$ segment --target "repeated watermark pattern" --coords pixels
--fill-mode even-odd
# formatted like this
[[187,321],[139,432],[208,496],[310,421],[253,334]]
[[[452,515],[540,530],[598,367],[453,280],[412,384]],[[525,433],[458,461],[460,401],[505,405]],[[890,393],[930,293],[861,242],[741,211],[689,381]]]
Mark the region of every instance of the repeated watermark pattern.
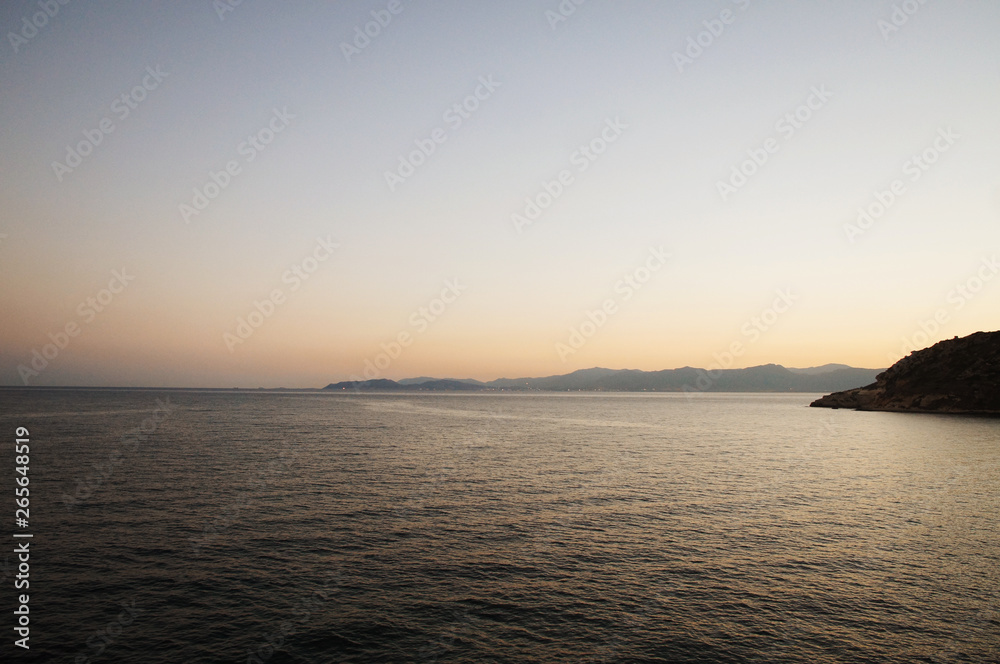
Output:
[[449,656],[455,653],[458,649],[456,641],[461,641],[463,637],[470,637],[476,635],[482,628],[479,618],[466,609],[459,612],[454,612],[454,618],[441,628],[438,634],[425,645],[418,650],[416,661],[431,664],[441,661],[450,660]]
[[560,24],[564,23],[575,14],[578,8],[588,0],[561,0],[557,6],[553,9],[548,9],[544,12],[544,16],[550,27],[554,31],[558,28]]
[[67,509],[75,507],[87,500],[106,482],[110,479],[116,469],[139,450],[140,445],[147,442],[163,423],[177,408],[168,397],[164,400],[157,399],[155,407],[149,417],[143,419],[140,425],[128,431],[121,437],[118,447],[108,454],[106,461],[93,463],[93,471],[82,479],[77,477],[75,490],[70,494],[64,493],[61,500]]
[[395,17],[402,13],[405,8],[401,0],[390,0],[384,9],[374,10],[370,12],[372,20],[360,25],[355,26],[352,37],[349,41],[342,41],[339,46],[347,62],[350,62],[352,58],[360,54],[371,45],[372,41],[381,35],[384,29],[388,27]]
[[93,322],[127,287],[136,277],[128,273],[126,267],[120,270],[113,270],[107,287],[100,290],[93,296],[88,297],[77,306],[76,313],[82,321],[70,320],[59,331],[47,333],[50,342],[42,346],[40,351],[36,348],[31,351],[31,360],[26,364],[18,365],[18,372],[24,385],[28,385],[30,379],[37,377],[69,347],[72,339],[80,335],[84,326]]
[[[724,34],[728,27],[735,23],[737,16],[730,7],[721,11],[717,17],[711,19],[707,19],[702,22],[704,29],[696,34],[687,38],[685,48],[681,51],[674,51],[672,56],[679,73],[683,73],[685,68],[690,66],[705,53],[706,49],[710,48]],[[743,12],[750,6],[750,0],[731,0]]]
[[227,14],[233,12],[238,7],[243,4],[244,0],[213,0],[212,7],[215,11],[220,21],[224,21]]
[[876,25],[880,32],[885,43],[889,42],[891,36],[900,31],[909,21],[929,0],[905,0],[898,4],[893,4],[892,9],[888,19],[882,18],[877,20]]
[[716,187],[724,203],[746,185],[751,177],[758,173],[774,154],[780,150],[782,140],[787,141],[797,134],[814,116],[815,112],[823,108],[834,94],[823,85],[812,87],[804,102],[791,111],[784,114],[773,126],[780,139],[772,136],[764,140],[760,146],[749,148],[746,152],[748,158],[732,166],[728,179],[716,181]]
[[19,52],[20,48],[38,35],[40,31],[48,25],[50,20],[54,18],[59,14],[61,6],[68,5],[71,0],[38,0],[37,5],[40,10],[22,18],[20,28],[17,32],[10,31],[7,36],[15,54]]
[[202,549],[216,543],[229,528],[240,521],[244,511],[249,507],[267,491],[272,483],[291,470],[298,458],[297,450],[289,446],[282,446],[275,458],[262,465],[250,479],[245,490],[239,491],[209,522],[204,525],[200,536],[188,538],[195,557],[201,555]]
[[736,359],[744,354],[748,346],[757,342],[763,334],[772,329],[782,315],[788,312],[799,299],[798,295],[794,294],[790,288],[776,290],[776,296],[771,305],[761,311],[759,315],[753,316],[740,326],[741,339],[732,342],[725,351],[713,353],[713,363],[706,369],[700,369],[694,385],[686,385],[681,389],[688,394],[708,391],[719,378],[721,371],[732,368]]
[[[390,514],[403,520],[428,507],[434,489],[462,477],[461,464],[476,464],[481,449],[504,444],[517,419],[489,409],[479,416],[480,426],[469,424],[461,436],[443,443],[446,460],[430,469],[407,498]],[[410,181],[503,85],[492,74],[478,77],[470,94],[445,109],[438,125],[406,144],[389,169],[379,168],[390,193]],[[517,235],[536,224],[630,127],[617,117],[606,119],[594,137],[570,153],[567,166],[543,178],[510,217]],[[159,66],[149,66],[137,84],[111,101],[109,114],[83,128],[50,165],[59,184],[76,173],[170,75]],[[186,225],[206,211],[297,117],[276,107],[264,126],[238,143],[232,158],[215,164],[176,208]],[[802,103],[776,121],[768,137],[749,146],[714,185],[723,202],[728,202],[834,97],[824,84],[812,87]],[[328,235],[280,275],[280,285],[238,310],[242,313],[221,336],[230,354],[245,344],[341,247]],[[578,353],[666,265],[671,257],[662,246],[648,249],[648,258],[611,285],[613,295],[579,314],[565,336],[554,344],[562,363]],[[292,592],[288,619],[267,624],[260,634],[247,635],[245,657],[248,664],[263,664],[291,646],[292,638],[329,606],[342,581],[340,571],[329,573],[321,588]],[[878,187],[843,230],[850,244],[870,230],[961,137],[948,126],[939,128],[930,146],[902,163],[902,176]],[[52,366],[89,324],[105,312],[136,277],[124,269],[113,271],[107,286],[78,304],[75,318],[47,336],[17,369],[24,386]],[[249,514],[248,509],[298,462],[294,450],[281,446],[273,459],[257,468],[248,487],[201,524],[201,535],[189,538],[194,555],[200,555]],[[437,321],[444,317],[467,287],[456,279],[446,279],[440,293],[408,315],[405,327],[364,361],[355,381],[377,380]],[[119,444],[61,498],[69,510],[90,500],[178,408],[166,398],[139,425],[122,436]],[[726,347],[684,392],[705,392],[796,305],[800,297],[787,288],[778,290],[771,304],[739,326],[739,338]],[[1000,272],[1000,265],[994,256],[983,258],[972,274],[949,291],[943,305],[917,323],[913,334],[902,337],[902,355],[932,341]],[[734,37],[732,30],[752,0],[735,0],[699,23],[671,58],[682,76],[717,43]],[[348,64],[363,56],[394,25],[407,7],[402,0],[379,0],[379,5],[333,39]],[[78,664],[113,658],[130,626],[147,611],[137,597],[116,598],[108,624],[92,629],[75,660]],[[455,659],[460,644],[486,629],[484,620],[465,609],[437,622],[425,645],[407,658],[425,662]],[[668,602],[654,593],[640,607],[638,598],[630,603],[617,634],[596,647],[588,662],[618,661],[627,657],[630,638],[646,634]],[[566,536],[588,519],[585,501],[570,498],[540,531],[528,534],[540,557],[556,557],[579,541]],[[1000,604],[993,598],[976,607],[976,613],[932,659],[936,662],[968,661],[961,640],[970,634],[995,633],[1000,623]],[[35,0],[28,15],[6,35],[15,55],[36,37],[72,0]],[[902,0],[875,25],[887,45],[929,0]],[[542,17],[553,33],[576,16],[587,0],[546,0]],[[634,466],[632,452],[622,445],[597,475],[611,485]],[[814,439],[803,437],[801,444],[811,450],[838,435],[842,420],[825,409]],[[213,0],[209,4],[221,23],[245,0]],[[914,498],[933,508],[948,489],[935,489]],[[971,468],[957,464],[948,480],[952,489]],[[875,553],[858,564],[876,568],[880,557]],[[9,555],[3,562],[2,577],[11,575]],[[171,214],[179,196],[167,206]],[[9,236],[0,232],[0,245]]]
[[288,294],[298,291],[306,280],[316,273],[320,266],[331,257],[340,244],[332,241],[331,236],[317,238],[316,245],[310,255],[295,263],[282,273],[281,282],[289,286],[288,293],[281,287],[274,287],[263,300],[255,300],[251,311],[245,316],[238,317],[233,332],[227,331],[222,334],[223,342],[231,353],[244,343],[263,325],[265,321],[273,316],[279,307],[288,301]]
[[364,359],[362,376],[355,374],[350,377],[350,381],[376,380],[401,356],[404,350],[412,345],[417,337],[423,334],[443,315],[465,290],[466,286],[460,283],[457,278],[446,280],[438,297],[433,298],[425,305],[419,307],[411,313],[407,320],[412,331],[405,329],[396,334],[391,341],[380,344],[380,351],[374,357]]
[[139,614],[146,610],[138,608],[135,597],[122,601],[118,604],[122,609],[107,625],[96,630],[86,641],[86,648],[74,658],[74,664],[88,664],[93,660],[101,656],[122,637],[125,629],[134,623]]
[[[64,161],[53,161],[51,167],[58,182],[62,182],[66,176],[74,172],[104,141],[117,128],[113,119],[106,116],[97,122],[96,128],[82,130],[83,138],[74,145],[66,145]],[[157,89],[170,74],[158,65],[154,67],[147,67],[141,81],[131,89],[123,93],[110,104],[110,109],[119,122],[126,120],[153,91]]]
[[479,110],[483,102],[491,98],[503,84],[492,75],[479,77],[477,85],[472,92],[459,102],[450,105],[442,114],[442,120],[448,128],[436,127],[424,138],[418,138],[413,141],[415,149],[407,153],[398,155],[398,164],[394,170],[385,170],[384,177],[390,192],[394,192],[398,186],[404,183],[416,173],[449,137],[449,132],[455,132]]
[[561,361],[565,363],[569,357],[575,354],[616,314],[620,311],[620,305],[631,300],[640,289],[659,271],[664,267],[671,256],[661,247],[648,249],[649,255],[645,262],[626,274],[614,284],[613,289],[616,297],[604,299],[600,305],[592,310],[586,310],[580,323],[570,328],[566,342],[556,342],[555,350]]
[[263,643],[255,648],[246,649],[246,664],[263,664],[280,651],[286,647],[286,640],[296,634],[296,630],[311,622],[317,614],[327,608],[327,603],[337,594],[343,575],[338,571],[327,572],[321,587],[306,593],[297,600],[292,609],[293,619],[285,620],[280,623],[270,632],[265,632],[262,636]]
[[628,647],[630,640],[642,635],[654,622],[654,613],[661,611],[665,601],[658,596],[654,596],[645,600],[636,610],[624,612],[622,619],[624,624],[620,626],[613,637],[596,648],[593,655],[580,661],[592,664],[608,664],[621,661],[622,651]]
[[525,198],[525,205],[519,213],[513,213],[510,218],[518,235],[536,222],[576,181],[576,174],[582,174],[607,151],[610,145],[617,142],[629,125],[622,122],[619,117],[606,119],[603,127],[596,137],[579,146],[569,157],[570,168],[563,169],[551,180],[542,180],[541,191],[534,195]]
[[888,353],[887,358],[890,363],[894,363],[911,352],[927,347],[953,318],[960,311],[980,293],[996,276],[1000,270],[1000,264],[995,255],[982,259],[979,265],[972,274],[949,291],[945,298],[945,306],[938,307],[932,314],[917,321],[917,330],[901,339],[901,344],[898,353]]
[[243,173],[244,165],[252,163],[275,139],[277,135],[287,129],[295,115],[289,114],[287,106],[282,109],[273,108],[271,117],[266,126],[248,136],[236,146],[236,152],[243,160],[235,158],[228,160],[219,171],[209,170],[208,179],[201,187],[194,186],[190,203],[180,203],[178,209],[181,217],[185,224],[189,224],[194,217],[198,216],[231,185],[234,179]]
[[[873,195],[874,200],[865,206],[858,207],[855,223],[843,225],[844,233],[850,243],[856,242],[857,238],[865,233],[894,206],[907,191],[907,185],[903,178],[896,178],[884,189],[876,189]],[[937,129],[937,134],[932,143],[918,154],[914,154],[903,163],[901,169],[903,174],[910,183],[916,183],[938,161],[941,156],[950,149],[960,137],[950,126]]]

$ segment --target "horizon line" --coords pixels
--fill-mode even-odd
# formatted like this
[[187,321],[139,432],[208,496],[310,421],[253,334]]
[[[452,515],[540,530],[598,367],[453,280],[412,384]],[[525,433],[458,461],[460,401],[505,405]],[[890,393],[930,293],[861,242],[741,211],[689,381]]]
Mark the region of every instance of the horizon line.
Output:
[[[266,387],[262,386],[250,387],[231,386],[227,387],[217,386],[153,386],[143,385],[137,386],[115,385],[0,385],[0,389],[84,389],[107,390],[201,390],[218,391],[251,390],[318,391],[325,391],[329,385],[340,383],[363,383],[378,380],[387,380],[395,382],[417,378],[428,378],[425,382],[432,381],[451,380],[460,382],[467,381],[475,381],[484,385],[494,381],[505,380],[533,380],[566,376],[583,371],[599,369],[618,372],[629,371],[651,373],[689,369],[708,372],[725,371],[740,371],[769,366],[776,366],[790,371],[815,369],[835,365],[848,369],[868,371],[883,371],[889,367],[868,368],[833,362],[807,367],[789,367],[773,362],[745,367],[722,367],[711,369],[687,365],[670,369],[643,370],[639,369],[613,369],[597,366],[574,370],[564,374],[553,374],[545,376],[519,376],[512,378],[500,377],[485,381],[467,378],[441,378],[422,376],[393,379],[382,377],[367,379],[348,378],[344,380],[331,382],[321,387],[286,387],[282,386]],[[566,390],[533,390],[537,391],[553,391],[562,392]]]

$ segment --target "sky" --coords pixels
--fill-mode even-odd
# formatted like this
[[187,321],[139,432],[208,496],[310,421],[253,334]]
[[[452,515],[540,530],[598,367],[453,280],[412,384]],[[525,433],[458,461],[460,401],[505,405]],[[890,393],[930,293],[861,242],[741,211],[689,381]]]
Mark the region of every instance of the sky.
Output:
[[716,0],[699,2],[541,0],[498,3],[389,1],[267,3],[260,0],[99,3],[18,0],[2,3],[0,58],[0,385],[317,387],[352,378],[452,377],[482,379],[560,374],[594,366],[651,370],[681,367],[813,366],[833,362],[876,369],[940,340],[1000,328],[1000,40],[1000,3],[987,0],[905,2]]

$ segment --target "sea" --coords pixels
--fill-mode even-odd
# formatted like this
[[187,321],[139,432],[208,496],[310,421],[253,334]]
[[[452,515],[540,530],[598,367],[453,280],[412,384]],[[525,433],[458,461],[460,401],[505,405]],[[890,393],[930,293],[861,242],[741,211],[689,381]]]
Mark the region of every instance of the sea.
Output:
[[[412,393],[380,394],[231,390],[2,389],[0,427],[7,439],[4,494],[13,496],[19,477],[29,477],[30,518],[16,523],[12,497],[5,500],[9,546],[2,552],[4,661],[87,662],[719,662],[897,663],[1000,662],[1000,419],[815,409],[810,394],[522,393]],[[28,596],[29,651],[15,645],[22,594]],[[30,542],[28,589],[13,590],[22,568],[15,547]],[[27,455],[14,453],[18,437],[29,439]]]

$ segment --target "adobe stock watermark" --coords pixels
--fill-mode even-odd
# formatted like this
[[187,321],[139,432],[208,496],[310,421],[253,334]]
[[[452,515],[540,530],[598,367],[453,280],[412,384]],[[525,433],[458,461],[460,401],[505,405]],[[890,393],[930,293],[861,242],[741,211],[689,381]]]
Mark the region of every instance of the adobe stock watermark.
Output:
[[[896,178],[884,189],[876,189],[873,196],[875,200],[867,205],[858,208],[858,213],[855,223],[843,225],[843,229],[849,242],[853,244],[857,238],[867,232],[907,191],[907,185],[903,178]],[[903,175],[912,183],[916,183],[939,159],[941,155],[948,151],[961,136],[949,126],[939,128],[933,142],[919,154],[915,154],[905,161],[901,167]]]
[[480,107],[481,103],[489,99],[502,84],[494,79],[493,74],[486,76],[480,76],[476,88],[460,102],[453,104],[444,111],[441,118],[448,128],[437,127],[430,132],[429,137],[414,139],[415,150],[398,156],[398,165],[394,171],[385,171],[384,176],[390,192],[394,192],[398,186],[414,175],[417,169],[424,165],[431,156],[448,140],[449,132],[456,132]]
[[560,24],[566,22],[570,17],[576,13],[578,7],[586,3],[587,0],[561,0],[554,10],[550,9],[545,11],[544,16],[548,22],[554,32]]
[[425,305],[412,312],[408,318],[408,322],[413,331],[402,330],[389,342],[380,344],[381,351],[372,358],[365,358],[364,363],[363,376],[352,375],[349,380],[358,382],[377,379],[391,366],[392,362],[400,357],[404,349],[412,345],[416,337],[423,334],[429,329],[430,325],[442,316],[466,289],[465,285],[460,284],[457,278],[446,280],[439,296],[432,299]]
[[151,415],[143,420],[138,426],[128,431],[121,437],[119,447],[108,454],[106,466],[99,463],[93,463],[94,472],[82,479],[76,478],[76,488],[72,495],[64,493],[61,499],[67,509],[71,509],[91,497],[113,474],[117,466],[123,464],[129,452],[134,454],[144,442],[158,430],[161,425],[176,409],[167,396],[166,401],[156,400],[156,405]]
[[[66,146],[65,162],[53,161],[51,167],[58,182],[62,182],[65,176],[71,174],[103,142],[106,137],[115,131],[116,126],[111,117],[104,116],[97,124],[96,128],[83,130],[83,139],[75,144]],[[137,109],[139,104],[146,100],[151,92],[157,89],[170,74],[162,71],[159,65],[152,67],[147,67],[141,81],[131,89],[123,93],[110,104],[110,109],[120,122],[126,120]]]
[[1000,263],[995,255],[982,259],[977,269],[964,281],[958,284],[948,292],[945,301],[946,306],[939,307],[928,317],[917,322],[918,329],[911,335],[902,337],[899,352],[886,354],[891,364],[915,350],[919,350],[927,347],[951,320],[952,316],[960,311],[982,291],[996,276],[1000,270]]
[[631,658],[623,658],[621,651],[626,648],[630,642],[648,631],[651,623],[655,624],[654,613],[663,611],[662,607],[668,603],[659,596],[655,595],[645,600],[635,611],[628,611],[624,613],[623,628],[616,631],[613,637],[603,643],[586,659],[580,660],[580,664],[610,664]]
[[32,358],[28,364],[18,364],[18,371],[24,385],[28,385],[29,379],[39,376],[69,345],[72,339],[80,335],[84,325],[91,323],[113,302],[116,296],[124,291],[136,277],[127,273],[125,267],[120,270],[113,270],[107,287],[98,291],[94,296],[88,297],[76,307],[76,312],[83,323],[72,320],[68,321],[62,329],[47,335],[51,342],[43,345],[40,352],[36,349],[31,350]]
[[23,16],[21,23],[21,27],[18,32],[10,31],[8,35],[8,39],[16,55],[21,47],[39,34],[39,31],[48,25],[50,19],[54,18],[60,12],[60,6],[68,5],[71,0],[38,0],[37,4],[41,11],[35,12],[30,16]]
[[219,18],[220,22],[225,20],[226,14],[235,11],[236,8],[242,4],[244,0],[213,0],[212,6]]
[[570,168],[561,169],[554,179],[541,181],[541,191],[534,195],[525,198],[525,206],[520,212],[511,214],[511,220],[518,235],[539,220],[543,213],[555,203],[576,180],[574,168],[577,175],[583,173],[606,152],[610,145],[617,142],[629,125],[625,124],[616,116],[613,120],[608,118],[599,134],[585,144],[580,145],[569,157]]
[[122,609],[107,625],[97,630],[86,641],[86,646],[95,651],[91,653],[87,649],[76,655],[74,659],[74,664],[87,664],[104,653],[106,649],[114,644],[124,632],[125,628],[131,625],[143,610],[136,607],[136,598],[119,602]]
[[285,645],[286,637],[295,636],[297,626],[303,626],[312,620],[313,612],[320,612],[324,608],[324,603],[332,598],[334,594],[338,592],[341,582],[341,572],[328,572],[322,588],[316,589],[302,597],[294,606],[295,621],[288,620],[282,621],[272,633],[263,633],[264,642],[255,649],[247,649],[246,664],[264,664],[276,653],[282,650]]
[[686,393],[707,391],[718,380],[720,371],[732,368],[736,359],[744,354],[748,346],[757,342],[763,334],[772,329],[782,315],[788,312],[800,298],[789,288],[775,290],[776,296],[771,305],[761,311],[759,315],[753,316],[740,327],[741,340],[733,341],[725,351],[713,353],[714,362],[706,369],[700,369],[694,386],[684,385],[682,389]]
[[344,41],[340,43],[340,48],[347,62],[351,61],[352,57],[359,55],[389,26],[393,19],[404,11],[405,7],[400,0],[390,0],[384,9],[372,10],[370,14],[373,20],[367,22],[362,25],[355,26],[353,38],[350,42]]
[[555,350],[561,361],[565,363],[568,357],[577,353],[619,310],[620,304],[627,302],[659,271],[664,267],[671,256],[661,247],[648,249],[649,255],[644,263],[625,275],[615,283],[613,289],[617,297],[605,299],[597,309],[584,311],[584,320],[570,328],[566,342],[556,342]]
[[[276,312],[277,308],[287,302],[287,294],[282,288],[276,287],[261,301],[254,301],[252,311],[244,317],[237,317],[234,332],[223,332],[223,341],[231,354],[237,347],[243,344]],[[318,238],[311,254],[290,266],[281,276],[281,283],[289,285],[288,292],[293,293],[299,290],[305,281],[319,269],[320,265],[329,259],[340,244],[332,241],[329,235],[325,238]]]
[[934,653],[928,657],[933,664],[951,664],[980,661],[987,662],[994,658],[1000,644],[997,637],[997,627],[1000,623],[1000,598],[993,596],[988,599],[989,604],[979,604],[980,608],[968,619],[951,627],[948,640]]
[[746,151],[749,158],[732,167],[728,180],[717,180],[716,186],[723,202],[744,187],[753,176],[767,163],[771,156],[778,152],[781,146],[781,140],[788,141],[809,121],[814,117],[814,113],[824,107],[833,95],[824,85],[812,87],[804,102],[791,111],[785,114],[775,123],[774,129],[781,138],[770,137],[765,140],[760,147],[753,147]]
[[926,4],[928,0],[904,0],[901,4],[893,4],[891,13],[888,20],[884,19],[879,19],[876,23],[885,43],[889,42],[890,36],[897,32]]
[[[685,50],[673,52],[672,56],[679,73],[683,73],[684,68],[691,65],[704,54],[705,50],[711,47],[723,34],[728,26],[732,25],[738,16],[731,9],[727,8],[721,11],[717,18],[707,19],[701,23],[706,29],[693,36],[688,36]],[[750,0],[731,0],[741,11],[745,11],[750,5]]]
[[456,641],[469,643],[481,631],[483,626],[479,624],[480,620],[466,609],[459,613],[454,611],[454,619],[438,633],[437,637],[418,650],[414,662],[430,664],[435,664],[439,661],[439,657],[445,660],[450,660],[456,656]]
[[209,546],[218,540],[234,524],[239,522],[242,512],[254,503],[275,480],[287,471],[291,471],[293,464],[297,462],[298,454],[294,447],[283,447],[276,452],[277,456],[261,466],[254,476],[248,481],[246,490],[238,491],[232,500],[210,520],[203,527],[200,537],[189,537],[193,555],[199,556],[203,548]]
[[219,197],[222,192],[229,187],[234,179],[243,172],[243,165],[251,163],[274,141],[277,135],[284,131],[295,117],[285,107],[280,110],[274,107],[271,118],[265,126],[239,143],[236,148],[237,155],[243,157],[243,164],[237,158],[230,159],[220,171],[209,171],[209,180],[201,187],[195,186],[190,204],[184,203],[179,204],[179,212],[185,224],[190,223],[191,219],[207,209],[212,201]]
[[831,436],[836,435],[837,431],[836,420],[832,411],[828,411],[827,415],[818,426],[815,438],[811,439],[804,438],[800,440],[800,449],[806,451],[810,448],[820,447],[821,445],[830,441]]

